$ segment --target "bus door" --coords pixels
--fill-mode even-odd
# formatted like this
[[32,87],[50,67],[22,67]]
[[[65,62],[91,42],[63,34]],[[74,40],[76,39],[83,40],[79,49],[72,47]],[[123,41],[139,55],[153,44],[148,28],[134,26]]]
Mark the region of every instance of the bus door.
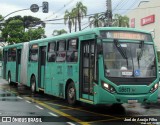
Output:
[[6,73],[7,65],[7,61],[8,51],[4,51],[3,58],[4,59],[3,66],[3,76],[5,80],[6,78]]
[[44,81],[45,76],[45,72],[46,58],[46,46],[40,46],[39,50],[39,54],[38,67],[38,88],[44,89],[44,83],[45,79]]
[[19,82],[20,80],[20,72],[21,58],[21,49],[17,49],[17,53],[16,58],[17,56],[16,61],[16,82]]
[[80,72],[80,95],[81,97],[79,98],[90,100],[88,101],[93,101],[93,92],[94,94],[93,85],[94,74],[95,60],[95,41],[94,39],[92,40],[82,41],[81,44],[81,55]]

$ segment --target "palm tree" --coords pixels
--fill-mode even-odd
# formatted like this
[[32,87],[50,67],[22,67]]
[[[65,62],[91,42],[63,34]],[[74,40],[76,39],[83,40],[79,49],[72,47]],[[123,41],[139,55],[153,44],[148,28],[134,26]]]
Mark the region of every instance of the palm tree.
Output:
[[81,18],[82,20],[84,15],[85,17],[87,13],[87,7],[82,4],[82,2],[77,2],[76,6],[77,12],[78,21],[79,29],[80,32],[81,28]]
[[59,35],[67,33],[67,31],[63,29],[59,30],[54,30],[52,35],[56,36]]
[[77,15],[78,13],[78,9],[77,8],[73,8],[72,10],[72,14],[74,18],[73,19],[73,24],[75,27],[75,33],[77,30],[77,23],[78,19]]
[[123,16],[119,14],[115,14],[114,17],[112,26],[113,24],[113,26],[122,27],[129,27],[129,18],[127,16]]
[[89,17],[90,27],[93,27],[91,26],[96,27],[100,27],[104,25],[104,17],[103,19],[104,14],[98,14],[98,13],[94,15]]
[[71,34],[71,30],[73,23],[73,15],[71,11],[70,13],[67,9],[65,12],[64,18],[64,22],[66,26],[68,20],[68,25],[69,31]]

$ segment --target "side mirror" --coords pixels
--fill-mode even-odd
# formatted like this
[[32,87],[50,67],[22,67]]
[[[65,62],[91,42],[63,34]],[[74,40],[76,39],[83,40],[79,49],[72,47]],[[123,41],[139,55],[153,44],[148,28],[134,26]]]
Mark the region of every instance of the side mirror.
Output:
[[102,43],[97,43],[97,54],[102,54],[103,52],[103,50]]

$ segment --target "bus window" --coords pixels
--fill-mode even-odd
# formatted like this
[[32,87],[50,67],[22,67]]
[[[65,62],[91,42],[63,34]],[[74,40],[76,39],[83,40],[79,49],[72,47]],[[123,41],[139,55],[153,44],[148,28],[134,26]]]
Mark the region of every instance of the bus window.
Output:
[[78,60],[78,50],[77,52],[78,48],[78,40],[76,39],[70,39],[68,42],[67,55],[67,62],[77,62]]
[[8,61],[16,61],[16,48],[12,48],[8,50]]
[[56,61],[59,62],[64,62],[66,60],[66,56],[65,45],[65,41],[60,41],[58,43],[57,41],[57,46],[58,48],[57,49],[58,53],[57,51],[57,56]]
[[31,49],[30,47],[29,57],[29,61],[37,62],[38,60],[38,45],[32,45]]
[[49,43],[48,46],[48,62],[55,62],[56,58],[56,54],[55,50],[56,46],[56,43]]

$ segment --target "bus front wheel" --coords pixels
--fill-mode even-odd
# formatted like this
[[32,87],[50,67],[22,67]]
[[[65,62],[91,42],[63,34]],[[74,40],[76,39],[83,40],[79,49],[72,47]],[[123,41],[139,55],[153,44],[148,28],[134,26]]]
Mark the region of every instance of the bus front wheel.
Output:
[[76,102],[76,91],[75,86],[73,82],[72,82],[68,85],[67,90],[67,101],[70,105],[74,105]]
[[36,92],[36,81],[35,76],[32,76],[31,81],[31,92],[34,93]]

